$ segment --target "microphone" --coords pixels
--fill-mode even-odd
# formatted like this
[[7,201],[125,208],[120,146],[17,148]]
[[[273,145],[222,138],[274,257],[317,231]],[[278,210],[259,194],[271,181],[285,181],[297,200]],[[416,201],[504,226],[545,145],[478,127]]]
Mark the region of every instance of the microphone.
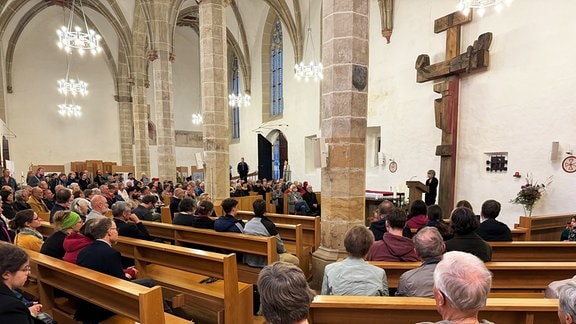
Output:
[[413,176],[408,180],[411,181],[417,177],[415,174],[414,176]]

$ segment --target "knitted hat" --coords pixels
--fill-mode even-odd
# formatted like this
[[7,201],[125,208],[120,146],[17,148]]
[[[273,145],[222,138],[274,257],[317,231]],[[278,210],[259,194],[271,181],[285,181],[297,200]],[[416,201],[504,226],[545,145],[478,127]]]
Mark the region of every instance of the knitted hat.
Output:
[[64,219],[62,223],[61,228],[63,230],[69,229],[75,226],[81,219],[81,218],[78,214],[74,212],[70,212],[68,216]]

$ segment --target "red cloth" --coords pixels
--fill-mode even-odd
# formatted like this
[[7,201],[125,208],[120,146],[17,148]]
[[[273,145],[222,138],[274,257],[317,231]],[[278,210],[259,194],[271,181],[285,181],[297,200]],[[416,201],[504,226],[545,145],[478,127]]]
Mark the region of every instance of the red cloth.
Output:
[[66,252],[62,260],[72,263],[76,264],[78,255],[82,250],[93,242],[90,238],[79,233],[73,232],[64,239],[63,246]]
[[413,241],[410,239],[405,237],[392,234],[388,232],[383,235],[383,239],[373,243],[366,257],[366,261],[420,261],[415,251]]

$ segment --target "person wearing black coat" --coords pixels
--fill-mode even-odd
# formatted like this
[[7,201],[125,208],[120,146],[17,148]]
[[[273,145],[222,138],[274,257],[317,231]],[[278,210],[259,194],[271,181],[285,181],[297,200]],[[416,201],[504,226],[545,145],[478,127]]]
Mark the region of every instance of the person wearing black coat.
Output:
[[37,304],[31,309],[27,308],[21,300],[16,297],[12,290],[23,287],[30,273],[29,260],[27,253],[23,249],[11,244],[0,244],[0,273],[2,273],[2,281],[0,284],[0,323],[37,324],[44,323],[31,315],[31,311],[39,312],[41,308],[41,304]]

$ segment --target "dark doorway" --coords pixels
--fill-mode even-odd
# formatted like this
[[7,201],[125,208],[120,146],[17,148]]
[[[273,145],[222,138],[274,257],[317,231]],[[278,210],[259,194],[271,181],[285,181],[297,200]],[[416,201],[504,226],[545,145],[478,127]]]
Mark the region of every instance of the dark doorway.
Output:
[[8,139],[4,136],[2,136],[2,152],[3,156],[2,167],[5,168],[6,166],[6,160],[10,160],[9,145]]
[[272,144],[268,140],[268,139],[260,134],[258,134],[258,179],[262,179],[264,178],[268,179],[272,179]]
[[274,153],[273,155],[274,159],[274,173],[275,179],[286,178],[284,174],[284,161],[288,159],[288,148],[287,141],[285,137],[282,132],[278,131],[278,135],[274,143],[274,149],[273,147]]

